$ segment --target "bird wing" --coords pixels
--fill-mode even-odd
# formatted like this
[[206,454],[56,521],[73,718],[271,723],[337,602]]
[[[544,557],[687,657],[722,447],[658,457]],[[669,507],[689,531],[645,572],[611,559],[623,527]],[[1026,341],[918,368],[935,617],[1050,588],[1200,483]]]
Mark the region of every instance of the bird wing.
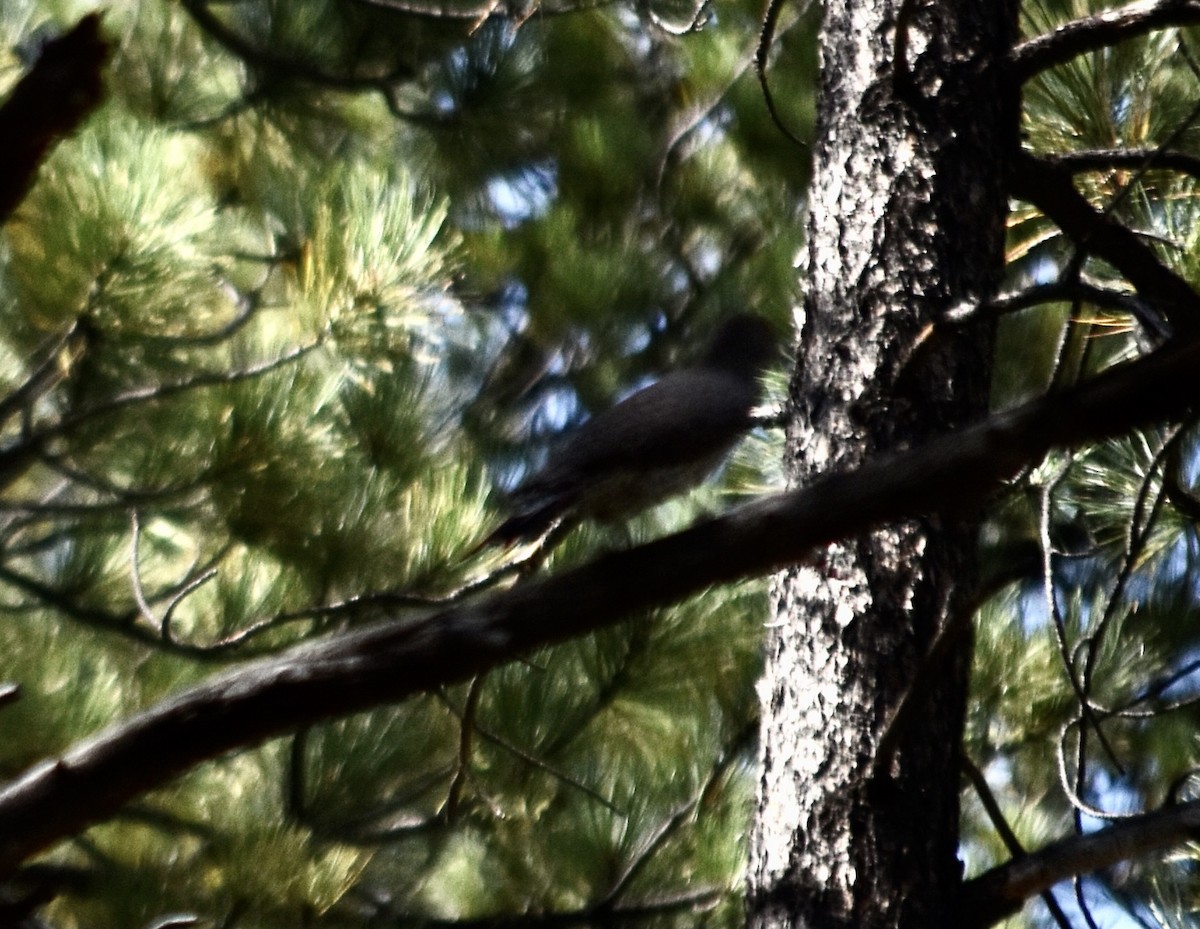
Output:
[[593,478],[623,469],[648,471],[674,467],[720,455],[734,444],[751,423],[751,410],[759,398],[757,382],[728,373],[710,369],[693,369],[672,373],[583,424],[552,454],[545,468],[519,489],[517,497],[530,500],[563,493]]

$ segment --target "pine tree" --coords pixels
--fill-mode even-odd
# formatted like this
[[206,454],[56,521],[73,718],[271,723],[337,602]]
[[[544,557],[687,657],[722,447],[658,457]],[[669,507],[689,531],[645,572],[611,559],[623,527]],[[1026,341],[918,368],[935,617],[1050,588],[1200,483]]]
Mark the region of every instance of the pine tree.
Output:
[[[91,6],[24,1],[0,9],[2,158],[0,542],[0,922],[29,925],[635,925],[738,925],[755,771],[764,573],[800,562],[781,590],[816,571],[830,587],[854,585],[829,542],[910,533],[890,579],[917,574],[917,596],[853,620],[882,674],[818,682],[860,709],[829,724],[861,754],[767,754],[824,811],[789,836],[791,865],[823,848],[833,881],[789,878],[764,889],[759,826],[749,899],[753,921],[851,918],[860,925],[990,925],[1059,881],[1091,873],[1076,899],[1167,923],[1194,908],[1191,698],[1194,684],[1191,390],[1195,347],[1193,3],[1026,2],[1018,40],[1008,3],[827,3],[818,95],[815,10],[753,4],[533,5],[354,0],[143,3],[93,17]],[[809,484],[710,520],[736,498],[782,489],[781,438],[772,427],[754,432],[716,483],[614,529],[583,527],[532,559],[474,547],[503,517],[503,499],[564,431],[666,369],[693,359],[719,320],[750,308],[784,326],[796,305],[805,319],[790,389],[788,475]],[[885,286],[821,258],[830,230],[878,221]],[[808,645],[779,647],[795,614],[778,601],[766,632],[769,661]],[[810,135],[819,110],[810,242],[803,241]],[[849,112],[857,66],[883,93]],[[1015,197],[1003,280],[998,245],[1006,193]],[[821,384],[844,375],[846,394],[871,400],[848,412]],[[1096,827],[1095,815],[1118,807],[1150,813]],[[867,823],[865,853],[836,844]],[[891,182],[898,197],[869,213],[870,198]],[[846,360],[879,335],[870,367]],[[1059,890],[1052,918],[1080,918]],[[997,324],[989,414],[983,394]]]
[[[1185,803],[1192,765],[1178,735],[1194,672],[1185,617],[1190,604],[1189,411],[1168,398],[1183,382],[1159,385],[1167,410],[1117,389],[1086,415],[1075,399],[1177,346],[1189,345],[1199,306],[1189,263],[1194,158],[1188,152],[1195,112],[1177,102],[1197,78],[1187,33],[1174,28],[1195,16],[1167,4],[1027,4],[1027,41],[1012,46],[1016,11],[1001,4],[828,4],[809,263],[813,284],[793,391],[793,475],[803,481],[864,454],[946,431],[944,417],[969,418],[990,323],[1000,324],[992,405],[999,410],[1044,394],[1045,428],[1070,449],[1043,456],[1037,439],[1022,469],[1001,464],[1009,479],[982,527],[984,575],[974,584],[961,523],[929,518],[854,537],[784,576],[767,648],[763,778],[751,876],[751,919],[755,925],[988,926],[1040,892],[1049,918],[1069,926],[1119,902],[1145,921],[1184,920],[1191,909],[1190,855],[1163,854],[1186,837],[1196,810]],[[997,193],[1026,201],[1012,216],[1008,292],[998,296],[997,224],[1006,210]],[[982,471],[1013,453],[998,415],[993,436],[970,462]],[[964,700],[971,613],[978,609],[973,693]],[[917,496],[908,514],[932,507],[960,520],[974,512]],[[951,445],[938,456],[917,456],[931,484]],[[956,809],[960,773],[971,787],[963,825]],[[845,369],[813,368],[828,352],[845,362]],[[1023,139],[1015,146],[1017,94],[1022,92]],[[968,720],[965,758],[957,758],[964,709]],[[958,854],[978,877],[960,885]],[[1050,886],[1074,878],[1074,901]],[[987,435],[965,430],[962,445]]]
[[[1002,2],[929,4],[901,15],[898,4],[827,3],[821,44],[823,61],[807,270],[809,282],[797,369],[792,382],[787,471],[798,484],[895,449],[961,428],[986,414],[993,324],[986,317],[956,328],[943,324],[948,309],[995,291],[1003,266],[1005,164],[1016,142],[1016,98],[996,60],[1015,36],[1016,5]],[[751,864],[751,926],[950,926],[958,910],[958,770],[970,657],[969,634],[977,528],[969,512],[902,522],[848,539],[780,576],[762,693],[763,741],[759,802]],[[909,35],[932,37],[920,52],[907,48]]]
[[[502,492],[539,461],[556,434],[660,371],[693,358],[717,320],[750,305],[782,322],[791,299],[803,157],[772,126],[751,70],[757,22],[753,4],[687,39],[615,11],[538,12],[527,20],[468,9],[424,13],[341,3],[236,5],[162,2],[106,12],[101,33],[111,46],[102,105],[48,155],[4,230],[6,477],[0,678],[20,686],[3,711],[3,771],[9,778],[114,723],[310,640],[349,635],[381,619],[409,623],[513,578],[504,553],[468,554],[502,514]],[[318,725],[339,706],[326,697],[293,735],[196,766],[207,742],[191,736],[182,765],[155,739],[102,782],[133,797],[111,818],[90,805],[4,830],[21,843],[56,834],[64,815],[99,821],[17,874],[5,891],[9,915],[37,906],[48,923],[131,926],[174,913],[261,926],[484,919],[504,915],[736,922],[763,592],[750,583],[571,642],[396,705],[348,692],[372,711]],[[716,485],[613,533],[577,532],[538,570],[547,573],[684,523],[729,501]],[[87,8],[53,10],[32,2],[3,10],[10,88]],[[727,470],[728,487],[761,488],[773,439],[761,431]],[[161,761],[187,773],[143,797]],[[217,738],[271,715],[265,710],[225,721]],[[811,70],[811,55],[783,28],[790,58]]]

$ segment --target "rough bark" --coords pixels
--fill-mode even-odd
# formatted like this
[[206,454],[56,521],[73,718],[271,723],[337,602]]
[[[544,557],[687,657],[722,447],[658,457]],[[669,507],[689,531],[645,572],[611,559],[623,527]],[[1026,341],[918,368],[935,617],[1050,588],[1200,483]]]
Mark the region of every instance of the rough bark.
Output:
[[[935,325],[942,311],[992,292],[1003,266],[1004,170],[1016,146],[1017,102],[1006,83],[1002,63],[1015,37],[1016,3],[1011,0],[936,0],[912,2],[833,0],[826,5],[805,305],[797,371],[792,383],[787,467],[793,486],[976,419],[985,412],[991,339],[984,327],[950,330]],[[970,655],[970,635],[944,635],[930,652],[940,629],[965,628],[973,568],[974,526],[966,517],[907,522],[832,546],[815,566],[796,567],[778,578],[761,692],[763,722],[758,816],[752,840],[748,905],[751,926],[931,927],[949,925],[961,875],[956,857],[960,742]]]

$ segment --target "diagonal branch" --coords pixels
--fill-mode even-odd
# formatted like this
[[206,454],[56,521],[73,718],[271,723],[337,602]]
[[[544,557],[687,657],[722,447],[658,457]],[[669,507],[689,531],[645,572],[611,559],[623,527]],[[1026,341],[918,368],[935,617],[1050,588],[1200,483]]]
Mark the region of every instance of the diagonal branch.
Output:
[[100,102],[103,94],[101,70],[108,56],[108,46],[99,33],[100,15],[93,13],[85,16],[69,31],[47,43],[31,69],[18,83],[0,110],[0,223],[8,218],[31,186],[38,169],[53,146],[76,129]]
[[[762,18],[759,38],[754,57],[755,72],[768,113],[773,123],[786,138],[801,148],[806,150],[810,147],[794,133],[786,124],[778,110],[769,82],[767,73],[771,49],[774,43],[781,13],[785,0],[768,0],[767,6]],[[804,8],[800,15],[807,12],[807,3]]]
[[1064,233],[1088,253],[1104,260],[1125,276],[1143,299],[1157,306],[1178,334],[1192,334],[1200,327],[1200,296],[1189,283],[1162,263],[1152,248],[1136,234],[1093,206],[1075,187],[1069,169],[1022,151],[1014,158],[1010,180],[1010,189],[1013,195],[1034,205],[1061,228]]
[[600,9],[612,5],[616,0],[573,0],[553,5],[540,2],[501,2],[493,0],[477,3],[452,3],[445,0],[356,0],[363,5],[392,10],[411,16],[437,20],[461,20],[479,24],[493,16],[501,16],[523,22],[534,12],[539,19],[549,16],[567,15]]
[[[982,771],[968,757],[963,757],[963,769],[972,785],[981,804],[1013,860],[1025,859],[1028,854],[1009,824]],[[1055,923],[1062,929],[1071,929],[1071,924],[1049,888],[1041,890],[1041,896]]]
[[804,489],[768,497],[684,531],[632,549],[606,554],[587,564],[411,620],[394,620],[304,645],[217,676],[108,729],[32,769],[0,790],[0,876],[25,858],[110,816],[126,802],[205,760],[324,719],[360,711],[466,679],[537,648],[562,642],[614,624],[638,610],[679,601],[712,585],[759,575],[810,557],[817,547],[897,519],[972,507],[1007,478],[1055,446],[1073,445],[1123,434],[1133,427],[1182,415],[1196,400],[1195,372],[1200,365],[1200,341],[1170,347],[1105,373],[1079,388],[1049,396],[908,451],[884,456],[852,472],[824,476]]
[[[351,70],[344,73],[325,69],[300,57],[277,52],[266,46],[261,46],[239,34],[210,9],[213,0],[181,0],[182,5],[199,28],[226,51],[243,62],[247,67],[260,73],[294,82],[304,83],[343,92],[375,91],[380,95],[393,115],[402,119],[423,120],[423,116],[407,112],[400,106],[396,90],[398,86],[417,77],[417,70],[409,62],[396,62],[387,73],[359,74]],[[239,110],[262,92],[261,85],[217,118],[222,118]]]
[[658,920],[680,914],[693,914],[712,909],[727,895],[727,888],[696,886],[682,891],[609,907],[600,907],[590,904],[569,911],[549,911],[488,915],[471,918],[439,918],[393,910],[384,903],[373,901],[369,912],[371,924],[394,925],[416,924],[429,929],[571,929],[613,924],[631,925],[641,921]]
[[1200,800],[1125,819],[1099,831],[1083,835],[1072,835],[1024,857],[1013,859],[965,883],[962,911],[964,929],[983,929],[1016,912],[1027,899],[1066,879],[1099,871],[1126,860],[1192,840],[1200,829]]
[[1155,171],[1174,171],[1200,179],[1200,157],[1184,152],[1165,150],[1160,147],[1090,149],[1042,156],[1047,162],[1061,166],[1074,173],[1115,170],[1140,170],[1150,164]]
[[1133,293],[1104,286],[1080,275],[1069,279],[1060,279],[997,295],[981,303],[955,310],[947,314],[946,320],[951,323],[962,324],[982,316],[999,316],[1054,302],[1088,303],[1098,307],[1109,308],[1132,316],[1153,335],[1162,340],[1169,338],[1170,334],[1151,306]]
[[294,347],[278,357],[234,370],[202,372],[184,380],[150,385],[134,388],[85,408],[67,413],[57,420],[27,431],[18,442],[0,451],[0,489],[9,485],[39,458],[45,457],[48,440],[68,436],[81,425],[140,404],[165,400],[197,390],[225,386],[257,378],[283,368],[301,359],[321,346],[324,340],[320,339]]
[[387,99],[390,84],[411,79],[416,75],[411,66],[404,64],[398,65],[392,73],[383,75],[340,74],[326,71],[299,58],[275,52],[265,47],[259,47],[225,24],[210,8],[210,0],[182,0],[182,6],[202,30],[226,51],[250,65],[295,80],[344,91],[379,90]]
[[1018,44],[1009,57],[1010,73],[1017,82],[1023,83],[1039,73],[1079,55],[1098,50],[1158,29],[1200,23],[1200,0],[1136,0],[1120,8],[1107,10],[1062,24],[1053,31]]

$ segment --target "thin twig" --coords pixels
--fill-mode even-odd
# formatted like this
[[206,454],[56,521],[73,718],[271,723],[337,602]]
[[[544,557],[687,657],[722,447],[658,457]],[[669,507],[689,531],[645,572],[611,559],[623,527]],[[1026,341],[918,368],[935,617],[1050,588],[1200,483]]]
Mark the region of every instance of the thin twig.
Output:
[[[34,353],[42,359],[24,381],[0,401],[0,426],[19,412],[31,410],[32,404],[63,379],[66,370],[71,362],[63,359],[63,354],[79,341],[82,330],[77,320],[61,335],[50,339],[46,345]],[[82,346],[78,346],[72,355],[82,350]]]
[[1126,814],[1113,812],[1094,806],[1086,801],[1076,787],[1080,776],[1078,766],[1074,775],[1068,771],[1067,759],[1068,753],[1067,744],[1072,730],[1078,727],[1081,732],[1085,731],[1083,717],[1079,716],[1065,723],[1059,734],[1056,756],[1057,769],[1060,785],[1066,798],[1077,814],[1086,815],[1100,820],[1115,821],[1126,819],[1137,814]]
[[[1045,160],[1074,173],[1114,170],[1129,170],[1146,167],[1146,171],[1153,170],[1172,171],[1200,178],[1200,157],[1184,152],[1163,150],[1161,146],[1155,147],[1092,149],[1044,155]],[[1152,160],[1149,168],[1145,166]]]
[[[475,730],[479,737],[495,745],[524,762],[547,773],[557,780],[582,793],[616,815],[622,817],[628,816],[626,811],[620,809],[609,799],[593,788],[540,758],[496,734],[476,721]],[[462,712],[452,705],[443,691],[439,696],[450,712],[461,720]]]
[[983,317],[998,317],[1054,302],[1088,303],[1117,310],[1133,317],[1159,341],[1163,341],[1171,336],[1171,330],[1164,325],[1158,313],[1134,292],[1107,287],[1081,276],[1068,280],[1061,276],[1056,280],[997,295],[986,300],[954,307],[943,314],[943,321],[951,325],[965,325]]
[[301,359],[324,344],[323,338],[292,349],[277,358],[231,371],[201,373],[180,381],[134,388],[107,400],[66,415],[56,421],[37,428],[20,443],[0,453],[0,473],[15,461],[42,456],[45,444],[49,439],[62,437],[85,423],[136,405],[161,401],[193,391],[235,384],[267,375]]
[[[141,578],[139,549],[141,532],[140,521],[137,508],[130,509],[131,532],[130,573],[135,602],[143,618],[149,625],[157,627],[159,622],[145,598]],[[161,631],[162,638],[170,639],[167,630],[164,626]]]
[[[1027,852],[1011,828],[982,772],[968,756],[964,755],[961,760],[963,768],[975,791],[989,819],[1013,860],[1024,858]],[[1041,891],[1040,896],[1056,924],[1062,929],[1071,929],[1071,923],[1054,896],[1052,889],[1047,888]]]
[[452,823],[458,819],[463,789],[469,777],[472,762],[474,727],[486,674],[479,674],[473,678],[469,686],[465,703],[459,718],[459,739],[457,765],[443,807],[446,820]]
[[[777,108],[769,83],[767,71],[770,53],[774,41],[780,14],[787,0],[768,0],[763,16],[759,38],[754,57],[755,71],[769,116],[774,124],[786,138],[805,150],[809,149],[808,144],[802,140],[787,126]],[[808,3],[805,1],[805,9],[800,14],[807,10]]]

